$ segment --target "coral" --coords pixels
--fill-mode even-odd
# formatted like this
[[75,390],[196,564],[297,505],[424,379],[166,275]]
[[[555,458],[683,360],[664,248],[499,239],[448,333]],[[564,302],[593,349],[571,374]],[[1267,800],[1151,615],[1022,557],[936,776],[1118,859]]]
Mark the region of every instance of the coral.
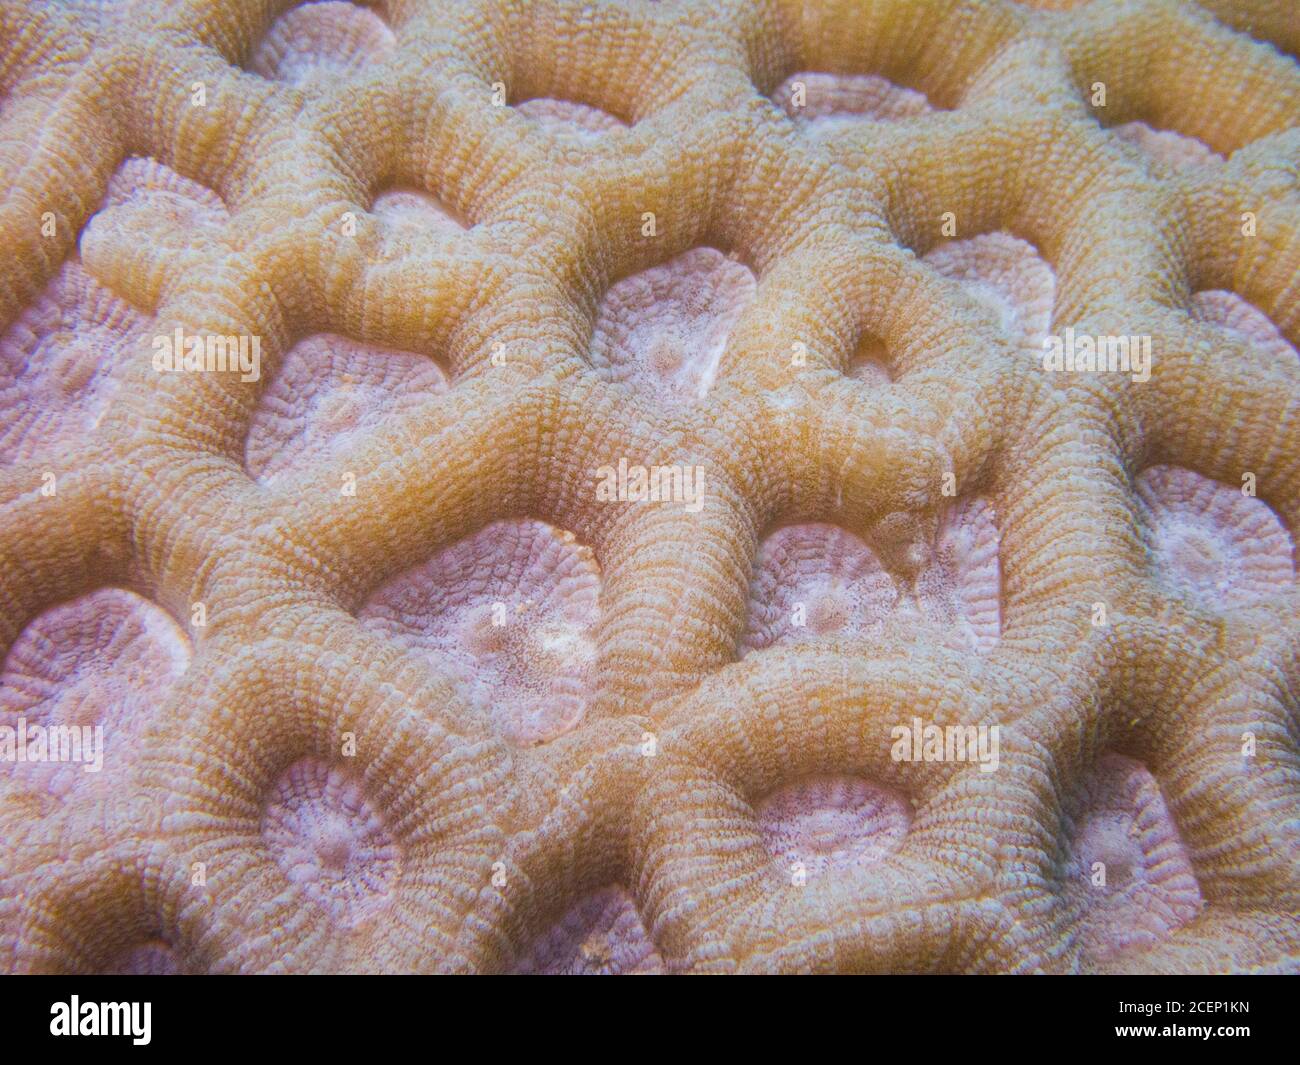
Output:
[[500,733],[515,744],[547,742],[575,727],[585,712],[592,687],[600,576],[590,551],[574,542],[574,537],[536,522],[499,522],[386,583],[367,600],[357,617],[392,641],[428,653],[439,672],[457,679],[465,699],[497,722]]
[[1168,938],[1175,929],[1193,919],[1204,905],[1192,868],[1154,778],[1139,762],[1108,752],[1084,780],[1082,794],[1071,797],[1069,846],[1071,858],[1061,882],[1068,897],[1079,899],[1084,960],[1097,962],[1120,956],[1136,945],[1152,944]]
[[1300,972],[1300,591],[1294,577],[1300,502],[1300,36],[1291,6],[1266,0],[722,0],[718,2],[142,0],[121,4],[5,0],[0,23],[0,756],[21,728],[104,729],[102,772],[66,761],[0,759],[0,970],[15,972]]
[[713,248],[695,248],[669,261],[616,282],[604,296],[592,335],[589,358],[596,371],[608,380],[627,385],[651,397],[686,403],[703,398],[712,384],[730,331],[755,293],[753,273]]
[[662,973],[664,964],[648,937],[632,900],[626,891],[616,887],[602,889],[580,900],[530,946],[512,970],[519,974],[570,975],[650,975]]
[[803,876],[816,876],[881,860],[897,845],[907,831],[911,810],[903,797],[858,778],[833,776],[808,779],[785,786],[763,800],[755,809],[771,855],[784,872],[794,868]]
[[1294,545],[1289,534],[1266,504],[1235,489],[1179,467],[1150,467],[1139,476],[1137,485],[1150,558],[1158,580],[1176,594],[1183,594],[1212,610],[1221,604],[1235,606],[1270,597],[1293,582]]
[[378,812],[345,770],[313,758],[302,759],[290,766],[278,777],[263,809],[262,837],[291,882],[297,885],[341,927],[352,927],[382,908],[399,873],[399,853]]
[[786,526],[765,540],[755,563],[749,611],[750,621],[742,646],[759,650],[778,642],[825,636],[879,638],[888,630],[917,631],[920,637],[948,642],[964,650],[989,650],[998,640],[1001,591],[997,551],[998,534],[989,505],[977,498],[946,507],[931,524],[904,513],[889,514],[871,530],[877,551],[852,533],[832,525]]
[[447,389],[446,377],[436,363],[426,357],[359,344],[345,337],[318,335],[305,338],[283,355],[273,380],[265,388],[251,420],[245,446],[246,466],[250,475],[268,485],[285,472],[309,469],[330,452],[366,435],[392,417],[416,408]]
[[133,341],[139,343],[143,334],[142,316],[88,275],[80,263],[73,259],[62,268],[38,301],[26,309],[0,340],[0,452],[9,462],[30,459],[56,443],[78,441],[94,429],[108,407],[116,371],[125,361]]

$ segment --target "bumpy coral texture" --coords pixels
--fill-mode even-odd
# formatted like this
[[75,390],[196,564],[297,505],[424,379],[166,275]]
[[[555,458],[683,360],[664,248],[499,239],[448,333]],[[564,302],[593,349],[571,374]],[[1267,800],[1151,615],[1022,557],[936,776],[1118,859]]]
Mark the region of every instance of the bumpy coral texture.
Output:
[[[1300,24],[1281,0],[717,0],[713,2],[146,0],[114,4],[9,0],[0,7],[0,751],[20,728],[104,728],[104,766],[0,760],[0,969],[15,972],[1297,972],[1300,968],[1300,596],[1294,573],[1300,502]],[[1065,336],[1150,345],[1150,375],[1046,369],[1042,355]],[[897,739],[918,727],[983,738],[984,761]],[[662,485],[665,469],[693,490],[649,499],[607,490],[609,470]],[[233,372],[215,357],[257,340],[256,373]],[[197,342],[190,361],[165,358],[177,338]]]

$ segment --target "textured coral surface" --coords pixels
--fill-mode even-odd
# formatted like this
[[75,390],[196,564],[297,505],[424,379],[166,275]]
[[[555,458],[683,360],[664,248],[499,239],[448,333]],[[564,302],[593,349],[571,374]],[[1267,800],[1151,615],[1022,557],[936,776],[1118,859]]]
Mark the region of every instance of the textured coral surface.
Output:
[[[0,970],[19,972],[1171,972],[1300,970],[1300,617],[1294,541],[1300,518],[1300,29],[1292,0],[715,0],[703,1],[5,0],[0,23],[0,746],[20,728],[103,730],[103,765],[0,759]],[[1150,340],[1149,373],[1049,371],[1043,352],[1065,333]],[[925,728],[998,740],[993,761],[897,738]],[[239,366],[159,361],[174,337],[257,359]]]

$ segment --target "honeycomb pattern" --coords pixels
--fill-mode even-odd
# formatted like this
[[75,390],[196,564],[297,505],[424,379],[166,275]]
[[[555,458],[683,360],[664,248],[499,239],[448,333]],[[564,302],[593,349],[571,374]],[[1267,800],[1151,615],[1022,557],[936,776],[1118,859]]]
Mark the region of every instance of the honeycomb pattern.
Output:
[[[21,718],[109,723],[104,778],[0,762],[0,966],[9,971],[903,972],[1296,971],[1300,968],[1300,649],[1293,545],[1300,518],[1300,30],[1289,1],[726,0],[652,3],[201,0],[13,1],[0,8],[0,640],[0,726]],[[1151,338],[1150,376],[1045,371],[1042,342],[1064,334]],[[897,757],[895,730],[918,724],[1000,729],[998,762]],[[693,496],[643,501],[647,469],[696,473]],[[238,368],[166,358],[214,336]],[[531,713],[550,694],[565,701],[557,724]],[[804,606],[815,623],[792,635],[782,613]]]

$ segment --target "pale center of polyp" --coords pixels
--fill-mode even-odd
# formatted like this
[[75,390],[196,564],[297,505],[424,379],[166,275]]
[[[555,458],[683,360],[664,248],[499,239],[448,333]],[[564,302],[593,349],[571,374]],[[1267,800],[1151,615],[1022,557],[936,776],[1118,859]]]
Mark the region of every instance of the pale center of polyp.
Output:
[[51,374],[62,394],[70,397],[83,390],[93,377],[96,370],[96,360],[93,350],[71,333],[60,333],[50,338],[59,349],[51,363]]
[[522,677],[531,673],[558,678],[565,677],[582,668],[592,649],[592,643],[584,633],[584,626],[569,623],[561,618],[541,617],[530,602],[517,609],[506,604],[484,603],[473,609],[464,624],[462,632],[467,648],[478,654],[500,657],[510,671]]
[[843,811],[835,809],[820,809],[806,815],[803,822],[804,838],[806,844],[811,850],[824,854],[844,849],[846,828],[851,828]]
[[1172,538],[1171,561],[1186,575],[1197,581],[1217,582],[1223,566],[1222,552],[1209,536],[1196,529],[1187,529]]
[[319,410],[319,424],[325,432],[344,432],[355,428],[359,422],[364,410],[362,399],[350,385],[345,385],[321,399]]
[[1105,864],[1108,884],[1116,888],[1122,888],[1131,878],[1134,866],[1140,858],[1133,835],[1132,818],[1118,815],[1106,816],[1091,817],[1086,823],[1081,833],[1082,843],[1081,848],[1094,859]]
[[352,826],[346,821],[336,815],[327,815],[311,828],[309,835],[309,844],[314,850],[323,866],[338,871],[344,868],[351,853],[354,833]]
[[847,591],[841,584],[835,583],[825,587],[823,591],[814,598],[807,621],[810,628],[818,634],[827,634],[839,631],[847,625],[852,615],[852,603]]
[[684,362],[684,355],[681,344],[669,336],[661,336],[652,342],[648,355],[648,362],[651,369],[660,376],[666,378],[671,377],[680,370]]

